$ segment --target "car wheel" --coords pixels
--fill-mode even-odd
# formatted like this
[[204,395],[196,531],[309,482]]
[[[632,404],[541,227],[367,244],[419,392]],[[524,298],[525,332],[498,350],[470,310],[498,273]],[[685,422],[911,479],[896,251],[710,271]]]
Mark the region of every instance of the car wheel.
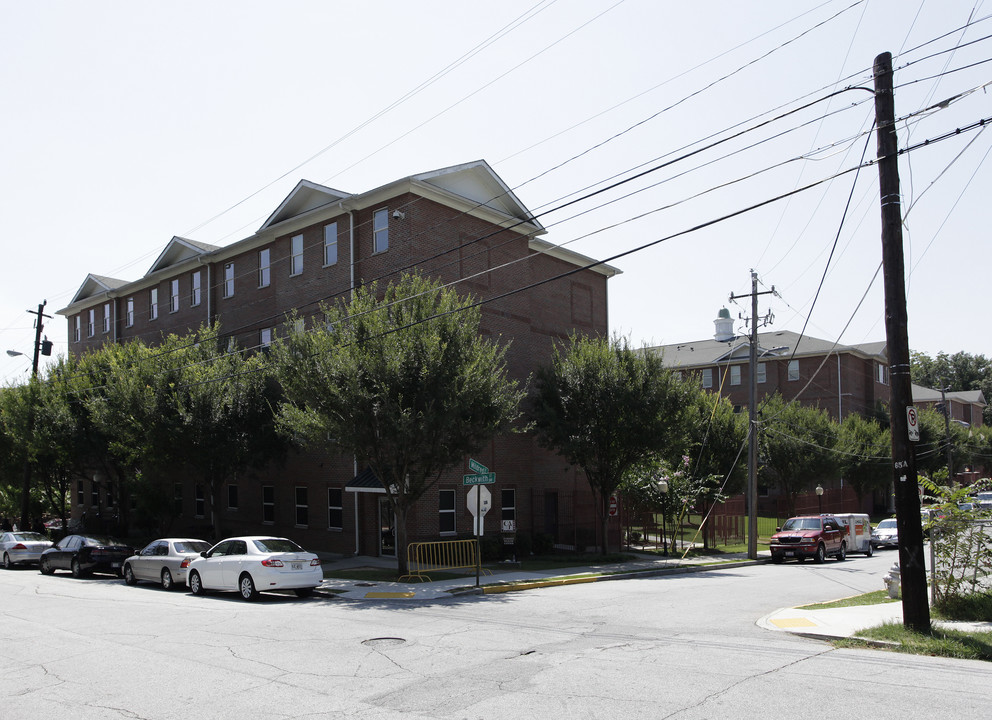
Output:
[[204,594],[204,589],[198,572],[192,571],[189,576],[188,581],[188,585],[191,593],[195,595],[200,595]]
[[41,557],[39,564],[39,569],[42,574],[46,575],[50,575],[54,574],[54,569],[53,569],[49,560],[47,557]]
[[126,563],[123,568],[123,577],[126,584],[132,586],[137,584],[137,580],[134,575],[133,570],[129,563]]
[[869,543],[868,548],[866,552],[866,557],[872,557],[874,553],[874,548],[871,543]]
[[258,593],[256,589],[252,577],[247,573],[243,573],[239,580],[239,591],[243,599],[247,601],[252,601],[258,598]]
[[778,564],[782,563],[784,559],[783,556],[779,555],[772,555],[772,559],[771,557],[773,563]]
[[825,546],[821,543],[817,548],[815,558],[814,557],[815,562],[819,564],[824,562],[825,558]]
[[297,597],[302,598],[310,597],[312,595],[315,588],[309,587],[305,588],[299,588],[294,590]]
[[796,558],[799,563],[804,563],[807,558],[806,557],[798,554]]
[[73,577],[78,578],[83,577],[83,571],[78,559],[74,558],[71,562],[71,572]]
[[167,591],[172,589],[174,585],[173,578],[169,569],[164,567],[161,574],[161,588]]
[[846,560],[846,542],[842,542],[840,550],[836,557],[837,561],[841,561],[841,562]]
[[13,563],[10,561],[9,554],[5,552],[3,556],[3,567],[8,570],[13,568]]

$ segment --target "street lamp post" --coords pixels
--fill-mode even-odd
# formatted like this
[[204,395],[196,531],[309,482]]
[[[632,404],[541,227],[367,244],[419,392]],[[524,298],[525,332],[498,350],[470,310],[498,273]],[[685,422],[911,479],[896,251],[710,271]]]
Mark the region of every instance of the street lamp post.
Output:
[[668,556],[667,539],[666,508],[668,485],[667,480],[661,479],[658,482],[658,488],[662,498],[662,521],[663,525],[662,529],[663,549],[663,555]]
[[822,515],[822,498],[824,491],[822,484],[818,484],[815,489],[816,494],[818,499],[818,513]]

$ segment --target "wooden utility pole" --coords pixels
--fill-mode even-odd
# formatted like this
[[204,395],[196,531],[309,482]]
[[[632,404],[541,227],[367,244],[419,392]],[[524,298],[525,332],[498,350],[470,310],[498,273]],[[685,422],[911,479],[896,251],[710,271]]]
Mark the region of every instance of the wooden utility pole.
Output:
[[[33,435],[34,426],[36,385],[42,343],[43,319],[52,317],[44,313],[44,309],[47,304],[47,299],[38,305],[37,311],[27,311],[31,314],[36,314],[35,329],[35,339],[33,351],[32,370],[29,388],[28,431],[29,435]],[[21,491],[21,513],[19,529],[23,531],[32,530],[30,514],[31,460],[26,456]]]
[[901,210],[891,54],[886,52],[875,58],[874,69],[877,147],[882,227],[881,231],[885,298],[885,322],[890,381],[891,446],[901,574],[904,626],[925,634],[931,631],[915,451],[909,437],[907,410],[912,404],[909,344],[908,340]]

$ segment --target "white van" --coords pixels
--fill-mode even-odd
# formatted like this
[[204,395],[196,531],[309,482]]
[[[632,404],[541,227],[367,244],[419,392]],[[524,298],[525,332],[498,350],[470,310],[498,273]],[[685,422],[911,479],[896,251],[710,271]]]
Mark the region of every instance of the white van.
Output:
[[844,528],[848,553],[863,553],[870,558],[874,552],[871,541],[872,534],[869,515],[860,513],[844,513],[834,515]]

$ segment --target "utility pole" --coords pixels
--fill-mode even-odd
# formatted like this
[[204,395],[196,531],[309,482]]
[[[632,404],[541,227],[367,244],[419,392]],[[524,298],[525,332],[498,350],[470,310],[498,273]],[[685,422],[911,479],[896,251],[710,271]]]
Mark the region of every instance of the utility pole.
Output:
[[[39,358],[42,348],[43,319],[53,317],[43,312],[48,300],[44,300],[42,304],[38,305],[37,311],[27,310],[28,314],[36,314],[35,329],[35,338],[33,351],[32,372],[29,387],[28,432],[29,436],[33,434],[35,409],[35,385],[39,368]],[[21,492],[21,507],[20,530],[25,531],[31,530],[30,519],[30,503],[31,469],[30,460],[27,454],[29,449],[25,448],[25,464]]]
[[[751,273],[751,295],[736,296],[732,293],[729,297],[732,303],[736,297],[751,297],[751,310],[749,344],[749,414],[748,437],[748,474],[747,495],[748,517],[748,557],[753,560],[757,559],[757,468],[758,448],[757,403],[757,348],[758,310],[757,299],[759,295],[775,294],[774,285],[770,291],[757,292],[757,274],[752,268]],[[771,313],[763,320],[770,323]]]
[[890,402],[891,446],[901,574],[904,626],[922,633],[931,633],[915,449],[909,440],[909,423],[907,412],[912,403],[909,344],[908,340],[901,210],[891,54],[887,52],[875,57],[874,69],[877,151],[882,226],[881,230],[885,300],[885,317],[887,349],[890,366]]
[[944,378],[941,378],[941,386],[942,408],[944,417],[945,431],[945,443],[948,474],[948,486],[953,485],[953,477],[954,479],[952,460],[952,451],[949,419],[950,421],[950,408],[947,403],[946,395],[946,391],[950,390],[950,386],[947,386]]

